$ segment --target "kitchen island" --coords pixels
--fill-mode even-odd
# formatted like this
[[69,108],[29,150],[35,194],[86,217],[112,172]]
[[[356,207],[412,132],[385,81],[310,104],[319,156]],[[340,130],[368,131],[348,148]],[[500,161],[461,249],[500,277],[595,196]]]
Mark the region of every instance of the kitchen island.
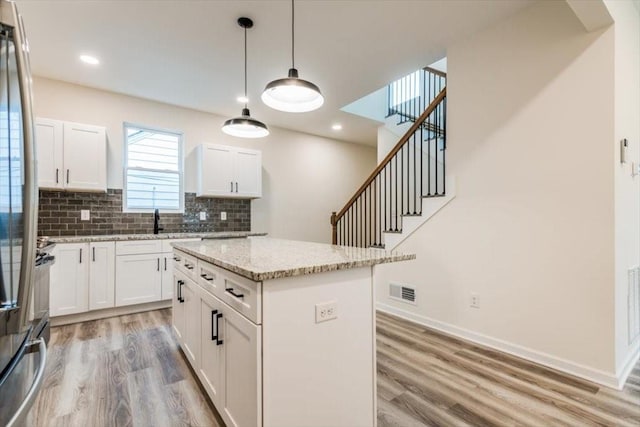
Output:
[[212,401],[228,426],[298,427],[303,426],[373,426],[376,422],[375,314],[373,288],[373,270],[377,264],[415,259],[415,255],[401,254],[387,251],[267,238],[253,238],[174,243],[174,277],[173,326],[182,349]]

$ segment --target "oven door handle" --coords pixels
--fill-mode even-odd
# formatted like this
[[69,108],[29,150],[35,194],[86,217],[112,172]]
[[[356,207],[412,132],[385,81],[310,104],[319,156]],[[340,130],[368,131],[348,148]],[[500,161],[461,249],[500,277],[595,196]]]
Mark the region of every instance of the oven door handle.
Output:
[[38,351],[40,354],[40,358],[39,365],[32,384],[22,403],[20,405],[13,417],[8,422],[7,427],[10,427],[23,425],[24,421],[36,398],[43,382],[47,356],[47,350],[44,338],[39,338],[27,344],[28,347],[38,345]]

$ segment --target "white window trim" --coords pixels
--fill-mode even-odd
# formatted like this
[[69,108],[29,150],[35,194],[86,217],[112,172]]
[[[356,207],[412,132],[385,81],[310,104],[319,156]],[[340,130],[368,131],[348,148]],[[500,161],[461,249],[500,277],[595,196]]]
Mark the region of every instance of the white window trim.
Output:
[[[126,204],[127,198],[127,180],[128,160],[128,141],[127,128],[131,127],[146,130],[153,132],[158,132],[175,135],[179,138],[179,190],[180,194],[179,209],[159,209],[159,213],[178,213],[183,214],[185,210],[184,175],[184,135],[182,131],[161,128],[149,126],[128,122],[123,122],[123,180],[122,213],[153,213],[155,209],[127,208]],[[131,168],[138,170],[153,170],[144,168]]]

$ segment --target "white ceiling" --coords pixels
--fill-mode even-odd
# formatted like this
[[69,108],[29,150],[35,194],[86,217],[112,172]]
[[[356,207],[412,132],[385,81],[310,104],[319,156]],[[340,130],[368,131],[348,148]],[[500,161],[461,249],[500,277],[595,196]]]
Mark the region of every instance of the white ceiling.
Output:
[[[241,15],[254,19],[254,27],[248,33],[249,97],[252,116],[270,125],[371,145],[375,144],[377,123],[340,111],[342,107],[400,77],[445,56],[447,48],[452,42],[502,19],[531,4],[535,0],[300,0],[296,2],[296,65],[302,78],[317,83],[326,98],[325,105],[315,112],[296,114],[274,111],[262,104],[259,97],[265,85],[273,79],[285,77],[290,64],[290,2],[286,0],[243,1],[239,0],[159,1],[143,0],[102,1],[90,0],[17,0],[31,46],[31,64],[35,75],[56,79],[232,117],[239,115],[242,107],[235,99],[243,91],[243,33],[236,21]],[[77,59],[81,53],[89,53],[101,58],[99,67],[87,67]],[[330,130],[333,122],[342,122],[344,129],[339,132]]]

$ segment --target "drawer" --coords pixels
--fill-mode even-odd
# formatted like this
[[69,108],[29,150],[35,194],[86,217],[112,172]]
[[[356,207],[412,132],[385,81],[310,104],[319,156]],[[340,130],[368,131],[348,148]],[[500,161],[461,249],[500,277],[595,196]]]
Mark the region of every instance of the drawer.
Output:
[[223,292],[222,288],[224,281],[219,268],[199,259],[197,269],[197,284],[208,292],[214,295],[219,296]]
[[261,310],[261,282],[255,282],[223,269],[215,267],[222,282],[217,286],[215,295],[230,306],[242,314],[250,320],[257,324],[261,324],[262,317]]
[[162,243],[160,240],[138,240],[134,241],[116,241],[116,255],[129,255],[142,254],[161,253]]
[[173,250],[172,243],[181,242],[199,241],[202,239],[198,238],[185,238],[183,239],[176,239],[162,240],[162,252],[165,253],[169,252],[173,252]]
[[180,251],[174,249],[174,254],[173,258],[174,262],[174,267],[180,271],[188,277],[195,281],[197,280],[197,258]]

